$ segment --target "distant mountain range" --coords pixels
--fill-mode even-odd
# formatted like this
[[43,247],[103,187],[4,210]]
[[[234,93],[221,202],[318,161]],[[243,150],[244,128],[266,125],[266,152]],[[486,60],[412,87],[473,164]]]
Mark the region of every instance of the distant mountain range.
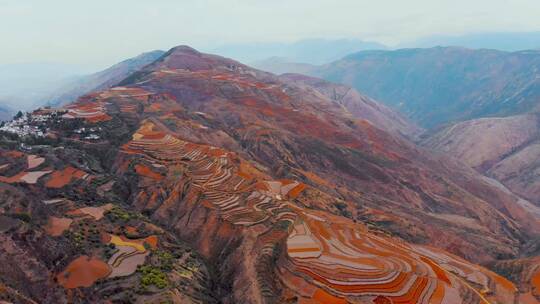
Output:
[[456,46],[477,49],[492,49],[504,51],[515,51],[536,49],[540,49],[540,32],[496,32],[488,33],[477,33],[461,35],[456,35],[452,36],[448,35],[440,35],[430,36],[410,42],[404,43],[399,45],[398,48],[428,48],[438,46]]
[[351,86],[364,93],[400,111],[423,127],[430,128],[455,121],[490,116],[503,116],[531,112],[540,111],[540,51],[505,52],[485,49],[477,50],[453,47],[437,47],[428,49],[403,49],[392,51],[362,51],[328,64],[318,66],[298,65],[275,61],[260,62],[256,66],[262,69],[279,72],[289,69],[289,72],[300,72]]
[[79,97],[91,91],[105,88],[121,80],[135,70],[151,62],[164,53],[163,51],[152,51],[121,62],[97,73],[88,73],[88,70],[77,66],[57,63],[15,64],[0,66],[0,104],[16,110],[30,110],[45,105],[59,105],[76,100]]
[[208,49],[213,53],[250,63],[266,59],[270,57],[280,57],[292,62],[296,62],[314,64],[321,64],[330,62],[352,53],[364,50],[368,50],[387,49],[388,47],[380,43],[365,41],[357,39],[311,39],[288,43],[258,43],[236,44],[228,44],[220,47]]
[[43,104],[50,94],[58,87],[86,73],[87,69],[72,65],[57,63],[25,63],[21,64],[0,65],[0,104],[18,110],[29,110],[39,105]]
[[75,101],[79,97],[93,91],[106,89],[116,84],[134,72],[157,59],[166,52],[163,51],[155,50],[156,51],[147,52],[130,59],[125,60],[102,71],[92,74],[79,77],[67,83],[53,92],[46,102],[47,105],[58,106],[66,103]]
[[[432,36],[390,47],[380,43],[354,39],[308,39],[295,42],[226,44],[218,47],[208,47],[206,51],[233,58],[245,62],[251,63],[255,66],[281,73],[293,71],[301,73],[310,65],[320,65],[335,61],[353,53],[368,50],[387,50],[399,48],[446,46],[458,46],[472,48],[484,48],[508,51],[535,49],[540,48],[540,32],[518,33],[481,33],[456,36]],[[94,85],[98,88],[100,83],[106,85],[108,71],[98,72],[91,76],[89,69],[67,64],[51,63],[25,63],[0,66],[0,104],[9,105],[18,110],[28,110],[47,103],[55,104],[73,100],[81,92],[87,91]],[[294,68],[287,66],[294,64]]]

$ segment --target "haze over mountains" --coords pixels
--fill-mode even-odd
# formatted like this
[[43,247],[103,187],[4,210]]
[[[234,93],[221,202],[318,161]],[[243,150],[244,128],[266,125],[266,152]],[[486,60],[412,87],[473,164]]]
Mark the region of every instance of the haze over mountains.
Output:
[[53,106],[59,106],[68,103],[89,92],[108,88],[116,84],[134,72],[146,65],[154,61],[165,53],[162,51],[156,50],[156,51],[147,52],[114,65],[107,69],[93,74],[78,77],[58,88],[48,96],[46,104]]
[[[319,65],[331,62],[356,52],[364,50],[383,50],[409,47],[459,46],[471,48],[484,48],[510,51],[536,49],[540,47],[540,35],[536,32],[517,32],[515,33],[482,33],[457,36],[432,36],[401,44],[392,46],[356,39],[309,39],[284,43],[260,43],[226,44],[218,46],[208,46],[204,50],[245,62],[252,63],[256,66],[279,73],[292,72],[306,72],[306,66],[309,70],[309,64]],[[90,83],[99,83],[101,78],[105,77],[106,71],[91,72],[91,68],[58,63],[25,63],[0,66],[0,102],[4,105],[9,105],[16,110],[30,110],[35,107],[49,103],[54,104],[75,97],[77,91],[85,92],[84,86],[91,87]],[[283,68],[276,67],[284,64]],[[288,67],[294,64],[295,68]]]
[[[539,110],[538,96],[540,96],[540,51],[505,52],[492,50],[479,50],[451,47],[437,47],[426,49],[406,49],[391,51],[364,51],[350,55],[340,60],[325,65],[299,68],[301,72],[351,86],[364,93],[400,111],[424,127],[430,128],[446,123],[479,117],[494,116],[502,116]],[[296,65],[281,64],[275,69],[281,71],[289,67],[295,73]],[[273,71],[271,64],[258,66]]]
[[45,104],[48,96],[53,90],[65,82],[86,72],[87,70],[77,66],[58,63],[22,63],[18,64],[0,65],[0,105],[7,106],[16,110],[31,110],[37,106]]
[[352,53],[364,50],[387,49],[388,47],[382,44],[375,42],[363,41],[359,39],[341,39],[337,40],[331,39],[310,39],[289,43],[261,43],[239,44],[231,44],[209,49],[210,52],[235,59],[244,62],[250,63],[255,62],[272,57],[282,58],[292,62],[296,62],[312,64],[324,64],[341,58]]
[[493,32],[491,33],[487,32],[485,33],[476,33],[461,35],[436,35],[418,39],[412,42],[400,44],[398,48],[428,48],[438,46],[458,46],[476,49],[490,49],[513,52],[514,51],[540,49],[540,32]]

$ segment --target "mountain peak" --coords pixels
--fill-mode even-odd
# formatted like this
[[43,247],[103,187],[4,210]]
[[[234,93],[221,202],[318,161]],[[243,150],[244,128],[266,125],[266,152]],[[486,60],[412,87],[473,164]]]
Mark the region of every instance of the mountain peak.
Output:
[[180,45],[170,49],[167,53],[168,54],[184,54],[197,55],[201,55],[201,53],[197,50],[187,45]]
[[243,65],[233,60],[215,55],[202,53],[191,47],[186,45],[182,45],[172,48],[159,59],[147,67],[149,70],[172,69],[182,69],[194,71],[216,69],[214,68],[223,67],[238,66]]

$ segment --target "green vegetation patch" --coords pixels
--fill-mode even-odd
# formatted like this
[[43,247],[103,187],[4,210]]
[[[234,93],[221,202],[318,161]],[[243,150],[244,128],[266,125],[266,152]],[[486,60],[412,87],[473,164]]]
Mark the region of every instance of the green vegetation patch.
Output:
[[141,283],[141,289],[146,289],[150,286],[154,286],[160,289],[166,288],[169,284],[168,279],[165,273],[158,267],[148,265],[146,266],[141,266],[138,270],[141,274],[140,285]]
[[115,206],[110,210],[106,212],[106,216],[113,222],[119,221],[124,222],[126,222],[132,219],[140,219],[142,216],[139,214],[127,211],[121,208]]

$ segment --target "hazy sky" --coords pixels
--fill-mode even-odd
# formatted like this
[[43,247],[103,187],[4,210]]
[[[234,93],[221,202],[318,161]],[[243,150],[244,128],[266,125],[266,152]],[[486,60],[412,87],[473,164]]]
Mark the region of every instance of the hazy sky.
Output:
[[167,49],[178,44],[187,44],[200,48],[210,48],[219,44],[255,42],[283,42],[311,38],[357,38],[395,44],[434,34],[457,34],[492,31],[540,31],[540,0],[534,0],[307,0],[110,0],[0,0],[0,64],[49,61],[92,65],[104,67],[142,52],[157,49]]

